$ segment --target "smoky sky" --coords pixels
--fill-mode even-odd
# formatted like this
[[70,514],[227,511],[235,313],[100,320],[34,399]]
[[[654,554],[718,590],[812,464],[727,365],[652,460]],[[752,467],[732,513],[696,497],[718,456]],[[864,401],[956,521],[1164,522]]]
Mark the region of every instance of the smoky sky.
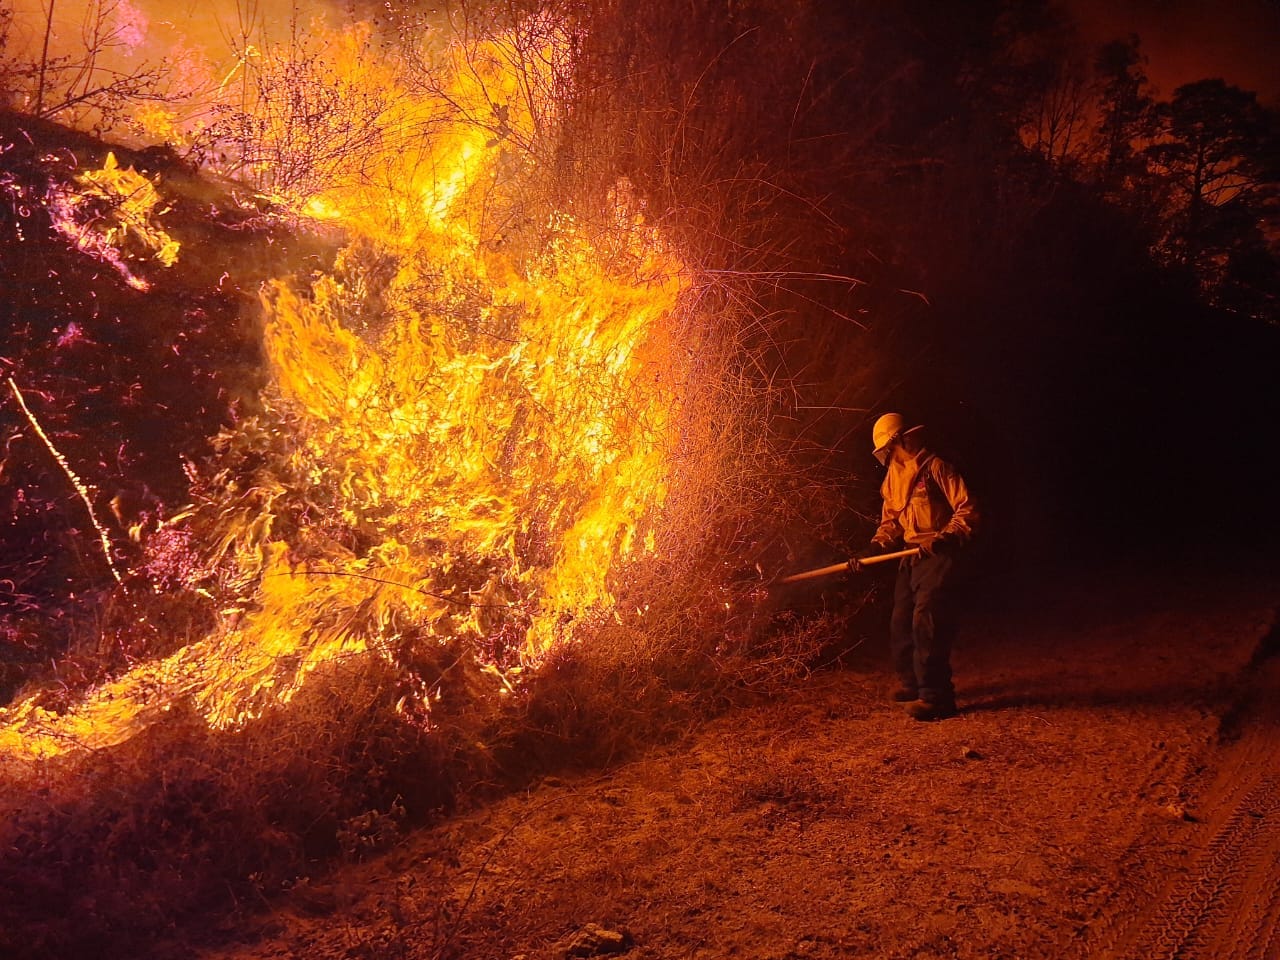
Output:
[[1148,58],[1147,73],[1162,99],[1169,97],[1178,86],[1199,79],[1214,77],[1258,93],[1265,102],[1280,106],[1280,0],[1065,0],[1066,7],[1078,18],[1085,40],[1094,45],[1136,33],[1141,39],[1141,49]]
[[[260,38],[263,31],[278,37],[287,32],[291,19],[296,18],[304,24],[319,16],[334,21],[352,14],[351,4],[318,0],[138,0],[108,0],[101,5],[117,35],[121,54],[139,58],[159,59],[168,55],[176,45],[194,46],[216,63],[230,56],[236,39],[250,34]],[[65,51],[79,44],[87,18],[98,4],[65,1],[54,4],[52,51]],[[48,0],[11,0],[15,13],[12,42],[28,52],[43,42]]]
[[[1159,95],[1167,98],[1178,85],[1211,76],[1259,93],[1263,101],[1280,106],[1280,0],[1059,0],[1080,24],[1082,37],[1091,47],[1136,33],[1148,59],[1147,72]],[[318,16],[335,25],[385,15],[388,11],[426,6],[409,0],[212,0],[103,0],[125,42],[114,55],[134,61],[200,57],[214,77],[235,59],[231,51],[252,35],[256,41],[286,38],[293,21],[304,26]],[[16,14],[10,44],[29,56],[42,43],[47,0],[10,0]],[[79,39],[89,2],[62,0],[56,3],[52,53],[75,46]]]
[[338,27],[359,22],[378,24],[393,37],[400,13],[408,16],[418,31],[442,29],[447,23],[434,6],[418,0],[55,0],[7,0],[15,15],[8,40],[9,53],[32,62],[40,60],[50,5],[54,12],[48,52],[51,59],[66,57],[73,65],[85,59],[85,38],[96,15],[111,37],[96,61],[98,69],[125,74],[145,68],[159,68],[163,79],[159,92],[178,99],[189,98],[193,108],[174,108],[187,114],[198,113],[213,91],[235,77],[256,49],[289,42],[292,35],[316,43],[315,23]]

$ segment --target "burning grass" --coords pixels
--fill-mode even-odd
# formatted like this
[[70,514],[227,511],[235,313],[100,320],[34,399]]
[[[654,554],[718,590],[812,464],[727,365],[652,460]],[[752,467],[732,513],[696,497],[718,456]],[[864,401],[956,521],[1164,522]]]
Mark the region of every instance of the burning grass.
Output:
[[[562,166],[573,44],[560,22],[537,15],[498,35],[458,44],[432,60],[373,62],[362,56],[360,31],[332,45],[332,58],[259,68],[307,91],[332,69],[345,79],[332,108],[377,101],[358,142],[317,150],[317,130],[290,141],[293,118],[268,110],[249,129],[257,147],[298,147],[283,172],[260,149],[242,152],[244,167],[274,189],[269,215],[341,237],[337,253],[307,274],[278,277],[261,287],[262,345],[270,381],[253,406],[214,440],[212,457],[189,470],[191,503],[137,527],[144,551],[115,597],[113,668],[69,692],[33,691],[0,712],[0,764],[9,784],[0,875],[32,892],[3,908],[6,935],[49,950],[119,949],[181,919],[181,909],[218,911],[281,890],[335,855],[361,856],[468,793],[568,762],[610,761],[683,726],[735,686],[802,670],[828,631],[796,631],[759,662],[758,584],[730,574],[758,559],[784,514],[774,488],[788,473],[769,436],[770,389],[744,368],[749,297],[699,271],[624,176],[576,190]],[[105,261],[135,290],[144,290],[117,252],[128,242],[172,263],[154,184],[110,161],[99,174],[82,173],[67,216],[100,198],[102,176],[132,188],[113,208],[117,221],[76,250]],[[160,608],[183,610],[190,636],[149,648],[141,641]],[[79,880],[74,930],[39,906]]]
[[[405,90],[382,147],[295,204],[340,220],[350,240],[329,274],[270,283],[263,289],[264,349],[272,378],[259,413],[219,441],[226,454],[192,506],[164,520],[152,543],[151,566],[185,567],[180,586],[217,605],[221,619],[210,635],[109,682],[66,713],[52,714],[31,700],[7,713],[8,752],[42,756],[121,743],[181,699],[219,728],[254,719],[272,700],[288,703],[313,669],[335,658],[404,660],[403,648],[465,640],[493,679],[493,696],[509,693],[524,672],[557,647],[583,644],[600,621],[623,621],[619,599],[637,562],[662,555],[672,580],[688,579],[737,501],[718,498],[718,486],[741,468],[743,439],[753,430],[751,398],[731,379],[732,331],[693,297],[694,276],[621,181],[585,210],[547,192],[538,143],[555,113],[548,104],[561,35],[537,24],[544,45],[531,59],[509,39],[484,41],[464,62],[452,57],[426,94]],[[437,682],[422,676],[399,705],[427,719]],[[418,122],[429,123],[416,155],[402,149]],[[640,626],[652,601],[641,594],[626,614]],[[475,119],[484,110],[504,127],[500,138]]]

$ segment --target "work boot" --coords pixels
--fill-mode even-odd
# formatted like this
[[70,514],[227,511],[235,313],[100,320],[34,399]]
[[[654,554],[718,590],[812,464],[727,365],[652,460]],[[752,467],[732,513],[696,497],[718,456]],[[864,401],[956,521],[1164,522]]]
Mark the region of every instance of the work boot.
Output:
[[906,704],[905,710],[908,715],[919,721],[935,721],[955,716],[957,712],[954,702],[935,702],[923,700],[915,700]]
[[904,703],[914,701],[918,699],[918,689],[914,686],[908,686],[904,684],[898,687],[892,694],[892,698],[895,702]]

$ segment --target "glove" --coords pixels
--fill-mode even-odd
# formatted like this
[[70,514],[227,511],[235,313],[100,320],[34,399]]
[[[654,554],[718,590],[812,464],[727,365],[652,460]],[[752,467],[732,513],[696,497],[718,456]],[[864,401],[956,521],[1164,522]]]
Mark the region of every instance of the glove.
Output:
[[862,561],[871,557],[878,556],[886,552],[888,548],[881,544],[873,543],[867,547],[855,554],[849,561],[849,568],[851,572],[859,572],[862,568]]
[[943,536],[938,536],[931,540],[920,544],[920,552],[922,557],[932,557],[951,553],[955,545],[951,538]]

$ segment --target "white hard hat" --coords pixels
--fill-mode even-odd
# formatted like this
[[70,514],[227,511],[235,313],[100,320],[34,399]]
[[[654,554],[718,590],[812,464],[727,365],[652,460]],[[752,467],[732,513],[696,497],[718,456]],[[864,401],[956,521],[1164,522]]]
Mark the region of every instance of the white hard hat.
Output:
[[922,425],[918,425],[909,429],[904,429],[905,420],[899,413],[886,413],[877,419],[873,427],[873,435],[874,455],[881,464],[885,464],[889,450],[893,442],[908,434],[922,429]]

